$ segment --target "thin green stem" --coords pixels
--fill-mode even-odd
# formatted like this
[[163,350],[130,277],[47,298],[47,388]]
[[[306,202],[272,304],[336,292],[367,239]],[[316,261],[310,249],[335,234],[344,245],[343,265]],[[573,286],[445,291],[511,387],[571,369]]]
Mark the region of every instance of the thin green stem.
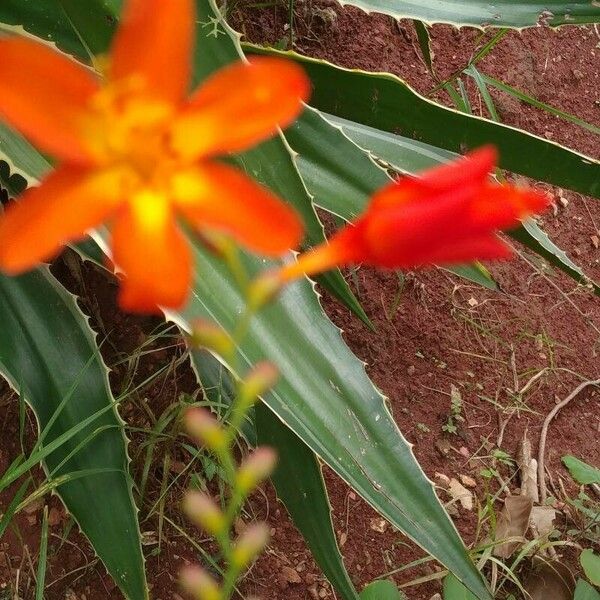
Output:
[[248,413],[249,407],[241,401],[241,383],[238,379],[237,385],[237,389],[235,398],[231,405],[227,415],[228,425],[226,431],[227,440],[231,446],[234,443],[237,433],[240,429]]
[[233,591],[234,591],[236,582],[240,575],[240,570],[229,565],[224,577],[222,587],[222,600],[229,600]]
[[224,243],[222,249],[223,258],[234,278],[240,290],[245,293],[249,283],[249,277],[241,259],[239,248],[232,242],[228,241]]
[[252,319],[255,313],[255,311],[249,307],[246,308],[241,315],[234,329],[232,336],[235,347],[239,346],[247,335],[251,324]]
[[231,445],[229,445],[225,448],[217,451],[215,453],[225,472],[225,477],[229,485],[233,487],[235,484],[235,478],[236,470],[235,461],[231,449]]

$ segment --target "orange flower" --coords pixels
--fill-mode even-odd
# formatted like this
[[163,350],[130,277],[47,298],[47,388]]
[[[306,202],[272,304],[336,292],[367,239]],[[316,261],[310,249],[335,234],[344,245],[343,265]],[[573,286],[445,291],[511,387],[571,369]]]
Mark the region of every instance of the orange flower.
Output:
[[299,256],[297,262],[285,266],[279,272],[279,279],[285,282],[305,274],[315,274],[338,266],[354,263],[361,263],[388,268],[410,268],[433,264],[454,264],[481,259],[505,258],[511,255],[509,247],[496,235],[496,231],[516,227],[520,219],[545,209],[550,199],[538,191],[493,183],[488,179],[497,159],[495,148],[487,146],[449,164],[432,169],[417,177],[403,177],[374,194],[366,211],[356,221],[337,232],[329,241]]
[[111,224],[113,260],[126,275],[120,297],[122,308],[142,312],[155,312],[158,306],[177,307],[185,303],[192,276],[192,254],[176,219],[183,216],[193,228],[223,231],[248,248],[268,256],[278,255],[301,241],[302,224],[294,211],[264,188],[230,166],[211,160],[216,155],[243,150],[270,136],[297,117],[309,92],[309,82],[299,67],[282,59],[262,58],[229,66],[210,77],[191,97],[186,97],[191,67],[194,21],[193,0],[129,0],[112,48],[105,82],[92,72],[46,46],[19,37],[0,40],[0,115],[42,149],[52,154],[62,163],[40,186],[26,192],[21,201],[9,207],[0,223],[0,269],[13,274],[32,268],[38,262],[52,258],[64,244],[84,237],[85,232],[108,220]]

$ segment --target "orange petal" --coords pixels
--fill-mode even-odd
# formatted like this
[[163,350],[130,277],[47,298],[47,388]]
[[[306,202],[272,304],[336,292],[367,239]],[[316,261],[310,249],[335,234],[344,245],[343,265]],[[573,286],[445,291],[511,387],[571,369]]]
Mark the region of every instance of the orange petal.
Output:
[[389,205],[382,208],[370,206],[363,219],[363,237],[368,256],[365,260],[376,262],[386,267],[391,267],[405,260],[409,261],[411,256],[419,256],[435,246],[445,247],[458,238],[481,234],[481,228],[474,228],[470,211],[472,198],[464,196],[463,191],[459,189],[441,193],[422,193],[398,205]]
[[277,256],[299,244],[303,229],[301,221],[295,211],[264,187],[258,184],[238,170],[218,163],[210,163],[175,175],[173,179],[173,192],[178,208],[191,223],[199,229],[216,229],[231,235],[240,243],[252,250],[265,255]]
[[186,95],[191,69],[191,58],[195,21],[195,14],[192,0],[128,0],[120,26],[114,40],[111,57],[111,79],[116,80],[132,77],[141,77],[146,90],[153,95],[172,102],[179,102]]
[[0,217],[0,268],[8,273],[15,274],[33,268],[37,263],[51,259],[65,244],[84,237],[87,231],[101,224],[117,206],[120,180],[117,173],[109,172],[95,175],[84,169],[64,166],[49,175],[40,186],[26,191],[19,200],[9,205],[4,216]]
[[426,171],[417,178],[416,183],[433,190],[446,190],[471,184],[485,182],[497,163],[498,155],[494,146],[488,145],[473,151],[464,156],[449,163]]
[[[144,215],[144,208],[134,202],[123,208],[116,219],[112,231],[113,260],[125,275],[119,298],[119,304],[126,311],[142,313],[160,313],[159,306],[170,308],[180,308],[187,298],[192,278],[192,257],[187,241],[177,226],[171,210],[166,206],[162,215]],[[144,198],[140,196],[140,204],[144,203]]]
[[517,226],[521,220],[532,214],[538,214],[548,207],[550,200],[547,194],[533,189],[521,188],[510,185],[487,184],[483,189],[479,197],[472,202],[472,218],[474,226],[481,228],[508,229]]
[[62,159],[79,164],[89,164],[92,159],[81,138],[81,122],[92,96],[98,89],[98,82],[90,72],[49,47],[21,38],[0,39],[0,115],[42,149]]
[[427,250],[423,254],[404,257],[404,260],[400,260],[392,267],[399,268],[421,267],[428,265],[454,265],[462,263],[468,263],[478,260],[506,259],[512,256],[512,249],[495,234],[491,233],[477,237],[467,237],[463,239],[458,239],[447,245],[434,246]]
[[374,194],[369,208],[379,210],[387,207],[398,206],[409,201],[420,201],[425,196],[431,197],[435,194],[439,195],[447,192],[459,195],[466,200],[476,194],[488,182],[488,177],[493,169],[497,159],[497,152],[493,146],[485,146],[473,152],[448,163],[425,171],[416,176],[404,176],[389,184]]
[[302,102],[309,97],[310,83],[302,69],[293,62],[277,58],[260,57],[251,59],[250,64],[237,62],[217,72],[204,83],[193,96],[187,110],[175,124],[173,132],[173,145],[177,151],[188,158],[239,151],[247,148],[275,134],[278,127],[287,127],[302,111]]

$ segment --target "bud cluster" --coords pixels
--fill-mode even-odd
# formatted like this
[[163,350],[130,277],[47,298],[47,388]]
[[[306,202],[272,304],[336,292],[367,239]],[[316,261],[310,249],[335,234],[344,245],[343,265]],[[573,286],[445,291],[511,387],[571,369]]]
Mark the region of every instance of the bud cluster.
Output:
[[[231,408],[229,424],[221,424],[207,408],[194,408],[189,410],[184,418],[187,432],[201,445],[214,454],[223,467],[230,488],[228,498],[221,507],[207,493],[189,490],[183,501],[183,510],[193,523],[215,539],[219,545],[224,563],[224,573],[221,583],[201,567],[190,567],[181,574],[182,584],[188,592],[198,600],[229,600],[239,578],[252,564],[268,543],[269,530],[266,524],[261,522],[251,524],[235,539],[231,539],[233,527],[247,498],[275,470],[277,459],[276,452],[271,448],[262,446],[255,449],[237,467],[232,448],[238,428],[254,404],[276,384],[278,372],[272,363],[264,362],[255,366],[237,385],[237,393]],[[192,341],[216,351],[226,348],[229,338],[218,327],[202,322],[192,333]]]

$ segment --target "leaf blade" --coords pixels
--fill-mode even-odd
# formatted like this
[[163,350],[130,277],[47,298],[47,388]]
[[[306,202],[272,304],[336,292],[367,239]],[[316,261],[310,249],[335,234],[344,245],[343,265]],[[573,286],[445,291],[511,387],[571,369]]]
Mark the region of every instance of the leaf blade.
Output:
[[333,528],[329,502],[319,463],[314,453],[267,408],[262,404],[256,407],[256,423],[259,442],[276,448],[278,456],[278,466],[272,477],[278,495],[286,507],[310,548],[314,558],[336,590],[344,600],[358,600],[358,596],[343,563]]
[[585,549],[580,555],[580,563],[588,580],[596,586],[600,587],[600,556],[596,554],[590,549]]
[[600,484],[600,470],[570,455],[562,457],[562,461],[569,471],[574,480],[581,484],[587,485],[588,484]]
[[[52,420],[43,443],[48,444],[85,420],[88,415],[98,412],[98,418],[47,455],[45,461],[47,472],[56,470],[55,477],[86,469],[112,469],[65,482],[57,488],[57,492],[126,596],[134,600],[147,599],[143,560],[136,511],[132,496],[131,483],[127,474],[128,462],[122,424],[115,410],[115,402],[108,387],[107,371],[100,359],[93,334],[73,299],[44,268],[22,276],[10,278],[0,275],[0,313],[3,317],[3,326],[0,331],[0,372],[33,408],[42,431]],[[111,489],[110,500],[98,493],[98,489]],[[55,415],[73,385],[72,397]],[[82,442],[98,429],[105,427],[82,447]],[[60,340],[61,352],[56,351],[56,340]]]
[[406,597],[391,581],[386,580],[382,581],[374,581],[363,589],[360,595],[360,600],[406,600]]
[[306,57],[293,52],[282,52],[243,44],[249,52],[286,56],[300,63],[307,71],[313,83],[311,106],[328,113],[390,133],[398,133],[428,144],[462,154],[467,149],[491,143],[496,145],[500,154],[500,164],[502,168],[588,195],[600,198],[600,162],[555,143],[512,127],[460,112],[437,104],[421,96],[395,75],[384,73],[371,73],[339,67],[325,61]]
[[545,1],[531,0],[523,2],[516,2],[509,0],[496,0],[492,3],[484,0],[471,0],[467,2],[456,0],[446,0],[440,3],[433,0],[424,0],[417,2],[409,0],[345,0],[341,5],[349,4],[362,9],[367,12],[377,12],[389,15],[396,19],[408,18],[421,20],[427,23],[448,23],[456,25],[469,25],[481,27],[487,26],[520,28],[537,26],[543,23],[552,26],[581,23],[594,23],[600,21],[600,9],[594,4],[583,0],[565,1],[557,0]]

